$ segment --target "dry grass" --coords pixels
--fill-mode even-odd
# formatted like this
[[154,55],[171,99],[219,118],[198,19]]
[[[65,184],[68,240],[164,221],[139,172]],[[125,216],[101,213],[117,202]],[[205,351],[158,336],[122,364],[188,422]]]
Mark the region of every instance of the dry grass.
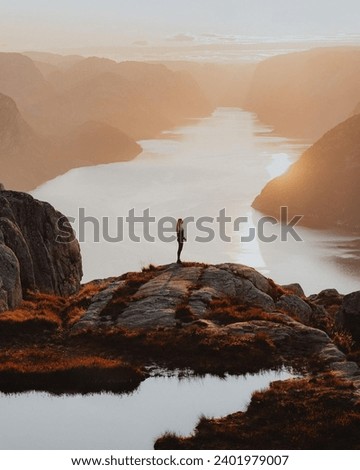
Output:
[[42,310],[27,310],[25,305],[23,305],[22,308],[12,311],[8,311],[3,313],[0,317],[0,325],[10,322],[11,323],[21,323],[28,322],[31,320],[40,320],[48,322],[50,324],[54,324],[57,326],[61,326],[61,320],[56,314],[51,311],[40,309]]
[[360,404],[354,405],[352,385],[329,374],[328,376],[311,380],[303,379],[292,380],[283,382],[274,382],[268,390],[254,393],[249,407],[245,413],[239,412],[224,418],[215,420],[202,419],[197,426],[194,435],[188,438],[180,438],[173,435],[165,435],[156,442],[155,448],[160,449],[317,449],[360,449]]
[[290,292],[278,285],[271,279],[268,279],[271,289],[269,293],[269,294],[273,299],[276,303],[280,298],[282,296],[288,294],[292,294],[292,292]]
[[191,310],[187,303],[183,303],[176,308],[175,314],[175,318],[183,323],[190,323],[197,320],[197,318]]
[[94,282],[84,285],[78,293],[68,298],[47,294],[28,292],[26,298],[22,303],[18,309],[5,312],[0,315],[0,333],[5,336],[17,334],[32,334],[50,330],[54,331],[66,326],[66,324],[72,325],[81,318],[90,304],[92,297],[108,286],[108,281],[102,282]]
[[29,347],[17,350],[10,350],[3,352],[0,356],[0,372],[11,370],[20,373],[28,373],[26,372],[39,373],[62,371],[81,367],[88,368],[99,368],[106,369],[116,367],[124,364],[119,360],[111,360],[96,356],[89,356],[84,355],[77,356],[69,355],[64,350],[41,346],[37,346]]
[[91,331],[75,333],[72,337],[74,344],[85,342],[97,348],[106,350],[112,354],[117,355],[129,354],[133,360],[153,362],[167,368],[190,368],[198,373],[214,373],[218,374],[255,372],[281,364],[281,359],[271,339],[264,333],[258,334],[230,335],[220,330],[199,326],[195,323],[182,328],[142,330],[133,330],[129,331],[122,328],[111,328],[96,332]]
[[32,345],[31,347],[27,347],[3,351],[0,355],[0,390],[6,392],[18,392],[28,390],[45,390],[54,393],[92,393],[104,390],[118,392],[132,391],[145,377],[141,370],[128,364],[121,359],[111,359],[79,352],[71,349],[65,349],[60,346]]
[[59,297],[42,294],[37,294],[37,296],[33,295],[30,300],[23,301],[20,307],[16,310],[4,312],[0,316],[0,332],[2,337],[11,336],[18,334],[23,334],[30,335],[44,331],[54,331],[60,328],[62,324],[61,312],[65,304],[65,300]]
[[209,306],[209,308],[205,318],[221,325],[226,325],[239,322],[246,322],[254,320],[262,320],[277,323],[284,323],[284,319],[275,313],[270,313],[266,312],[259,307],[254,307],[249,304],[241,304],[237,303],[232,299],[213,299]]

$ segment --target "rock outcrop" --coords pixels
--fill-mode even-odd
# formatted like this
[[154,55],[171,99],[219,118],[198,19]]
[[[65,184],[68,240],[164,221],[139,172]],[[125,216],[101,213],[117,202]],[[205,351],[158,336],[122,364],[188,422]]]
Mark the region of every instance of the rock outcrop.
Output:
[[[159,268],[149,279],[144,275],[143,280],[128,301],[124,303],[128,282],[124,280],[112,281],[106,289],[99,294],[101,298],[95,297],[94,302],[83,316],[74,326],[74,330],[103,328],[105,326],[118,326],[128,328],[140,328],[175,327],[182,319],[181,310],[186,308],[188,317],[193,321],[205,319],[210,310],[209,306],[213,300],[229,300],[242,305],[251,305],[270,312],[276,310],[276,305],[272,296],[274,288],[269,280],[253,269],[245,266],[233,264],[225,264],[213,266],[181,266],[174,264]],[[116,305],[121,300],[121,308]]]
[[82,265],[79,245],[67,219],[49,204],[35,200],[28,194],[10,191],[1,191],[0,198],[0,311],[17,307],[27,291],[36,291],[63,296],[67,296],[78,291],[82,274]]
[[359,185],[360,181],[360,115],[356,115],[327,132],[323,137],[304,153],[298,161],[293,164],[285,174],[274,179],[267,184],[261,193],[253,202],[253,207],[260,211],[278,218],[281,206],[287,206],[289,210],[289,216],[302,215],[303,219],[300,223],[315,227],[340,227],[345,229],[360,230],[360,213],[358,209],[360,201]]
[[5,245],[1,243],[1,230],[0,232],[0,312],[5,310],[14,308],[19,305],[22,299],[22,295],[20,277],[20,268],[18,260],[12,250]]
[[[141,272],[131,272],[118,277],[90,282],[82,286],[77,294],[67,299],[37,294],[30,294],[25,310],[0,314],[0,390],[14,391],[14,383],[23,390],[35,389],[60,391],[67,390],[89,392],[94,390],[92,383],[97,383],[97,390],[107,390],[119,373],[112,368],[107,370],[110,357],[112,365],[129,364],[134,372],[120,377],[141,380],[148,374],[139,374],[136,370],[151,371],[151,367],[202,374],[242,374],[283,367],[291,367],[305,375],[302,379],[295,379],[294,398],[289,405],[297,423],[298,417],[307,415],[303,411],[310,386],[314,388],[316,402],[312,401],[314,409],[321,408],[320,416],[328,416],[328,412],[339,406],[347,409],[360,404],[360,381],[359,352],[341,328],[336,331],[336,320],[342,311],[348,321],[355,319],[359,310],[360,293],[344,297],[334,290],[328,290],[309,297],[305,296],[300,285],[279,286],[250,267],[228,263],[216,265],[185,263],[146,268]],[[79,383],[78,374],[85,364],[89,364],[88,381]],[[289,386],[284,383],[285,392],[278,394],[275,401],[281,408]],[[43,375],[43,368],[52,371],[56,374]],[[4,289],[0,289],[0,302],[4,301]],[[12,279],[16,284],[16,270]],[[22,341],[26,337],[26,351]],[[265,419],[270,411],[264,410]],[[29,330],[33,334],[29,342]],[[328,392],[332,399],[327,401]]]
[[360,370],[355,363],[347,361],[346,356],[334,343],[330,336],[338,315],[342,315],[343,321],[338,331],[343,331],[343,326],[359,318],[360,292],[343,297],[334,290],[329,290],[307,298],[298,284],[281,287],[252,268],[240,264],[201,265],[184,263],[185,265],[171,264],[140,273],[129,273],[118,279],[109,279],[93,297],[86,310],[71,326],[71,335],[86,335],[91,332],[97,335],[118,329],[128,331],[148,331],[162,329],[172,331],[177,328],[197,327],[221,338],[246,338],[254,340],[262,335],[266,335],[281,354],[306,358],[318,357],[326,370],[330,370],[338,376],[350,380],[360,389]]
[[344,297],[341,307],[337,314],[336,319],[338,326],[350,332],[352,336],[355,340],[360,342],[360,292],[354,292]]

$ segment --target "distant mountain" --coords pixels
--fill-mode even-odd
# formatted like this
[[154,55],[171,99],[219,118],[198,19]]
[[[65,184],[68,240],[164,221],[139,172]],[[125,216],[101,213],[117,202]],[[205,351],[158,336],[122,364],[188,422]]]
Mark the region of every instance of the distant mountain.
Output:
[[356,115],[337,126],[326,134],[302,155],[300,159],[292,165],[287,173],[269,182],[253,203],[253,207],[265,213],[278,217],[281,206],[288,206],[290,215],[304,215],[303,222],[307,225],[315,227],[342,227],[348,229],[360,230],[360,119],[360,115]]
[[52,93],[52,88],[35,65],[29,58],[17,53],[0,53],[0,92],[14,99],[21,110],[23,112],[32,107],[38,101],[49,97]]
[[321,48],[307,51],[278,56],[266,60],[260,63],[256,69],[247,100],[246,107],[257,114],[260,120],[274,127],[276,132],[288,136],[303,137],[316,140],[327,131],[353,114],[354,107],[360,100],[360,48]]
[[188,74],[171,71],[162,65],[133,62],[118,63],[110,60],[92,57],[78,62],[71,67],[48,75],[49,82],[56,91],[56,95],[38,102],[36,109],[37,125],[47,132],[68,131],[74,126],[80,125],[87,121],[99,121],[118,128],[136,140],[153,137],[162,131],[181,123],[189,117],[199,117],[210,113],[212,108],[197,84]]
[[35,187],[39,184],[69,170],[74,167],[127,160],[133,158],[141,151],[141,147],[134,141],[120,131],[105,124],[92,122],[86,123],[62,138],[46,138],[37,134],[22,117],[14,101],[8,96],[0,94],[0,164],[1,170],[0,177],[6,188],[27,190]]
[[32,51],[26,51],[21,54],[28,57],[33,61],[45,63],[61,68],[67,68],[84,59],[84,57],[77,55],[64,55],[46,52]]
[[45,139],[40,138],[26,122],[22,117],[14,101],[6,95],[0,94],[0,147],[1,179],[7,188],[11,188],[15,189],[32,187],[32,181],[45,181],[48,174],[46,160],[48,153],[49,146]]
[[207,100],[215,107],[227,106],[230,107],[244,107],[251,83],[257,64],[251,63],[236,63],[232,64],[224,63],[201,63],[185,61],[164,61],[163,64],[171,70],[185,72],[191,75],[199,85]]
[[51,178],[77,166],[127,160],[135,157],[142,149],[134,140],[151,138],[191,117],[199,117],[209,114],[213,108],[206,99],[198,84],[189,74],[170,70],[163,65],[134,62],[117,63],[111,60],[93,57],[85,59],[79,56],[64,56],[45,53],[30,52],[25,55],[0,52],[0,112],[2,125],[0,137],[0,160],[5,186],[12,189],[27,190]]
[[78,166],[99,164],[131,160],[141,152],[142,148],[132,139],[118,129],[99,122],[90,121],[73,130],[66,138],[62,139],[62,144],[63,150],[69,162],[77,162]]

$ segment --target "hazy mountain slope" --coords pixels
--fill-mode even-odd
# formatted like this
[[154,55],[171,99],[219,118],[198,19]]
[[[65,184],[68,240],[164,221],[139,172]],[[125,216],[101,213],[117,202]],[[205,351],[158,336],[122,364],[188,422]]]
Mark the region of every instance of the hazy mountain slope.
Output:
[[46,52],[32,51],[26,51],[21,54],[28,57],[32,60],[36,62],[37,61],[45,63],[52,65],[61,69],[63,68],[65,69],[84,59],[84,57],[77,55],[64,55]]
[[360,48],[324,48],[273,57],[259,64],[254,75],[247,102],[247,109],[257,113],[261,121],[273,126],[278,133],[285,135],[317,139],[327,131],[350,116],[353,112],[355,106],[360,100]]
[[75,126],[79,126],[88,121],[98,121],[116,127],[136,139],[152,136],[156,133],[171,126],[171,122],[161,115],[158,108],[154,109],[145,97],[141,86],[137,86],[116,74],[108,72],[91,77],[79,83],[70,89],[64,90],[55,97],[38,103],[37,112],[42,119],[41,127],[51,133],[69,133]]
[[208,63],[201,63],[182,61],[168,61],[164,63],[170,70],[187,72],[196,80],[207,99],[214,107],[222,106],[239,107],[243,107],[246,101],[250,86],[257,64],[251,63],[232,64]]
[[313,226],[336,226],[360,230],[360,115],[356,115],[337,126],[326,134],[302,155],[300,159],[292,165],[287,173],[269,182],[253,203],[253,207],[268,214],[278,217],[281,206],[288,206],[291,215],[304,215],[304,223]]
[[49,146],[45,140],[40,138],[25,121],[22,117],[14,101],[6,95],[0,94],[0,157],[1,179],[7,188],[18,189],[32,187],[32,182],[45,180],[48,174],[46,162]]
[[7,95],[14,99],[19,107],[22,111],[26,110],[39,100],[51,95],[52,91],[50,84],[45,79],[41,73],[29,58],[17,53],[0,53],[0,93]]
[[0,177],[6,188],[26,190],[34,188],[41,183],[75,167],[80,166],[126,160],[133,158],[141,151],[141,147],[134,141],[117,129],[110,127],[105,124],[93,123],[87,123],[78,129],[73,130],[69,135],[61,138],[44,138],[36,134],[22,117],[15,103],[10,97],[0,94],[0,166],[1,170]]
[[136,140],[152,137],[161,131],[178,124],[188,117],[198,117],[209,113],[212,109],[195,81],[184,74],[172,72],[164,66],[129,62],[120,64],[106,59],[90,58],[82,61],[65,71],[49,76],[49,80],[57,91],[57,95],[39,102],[37,106],[37,115],[43,117],[42,128],[47,128],[49,132],[68,132],[73,126],[80,125],[89,120],[103,122],[118,128]]
[[69,162],[73,162],[78,165],[107,163],[131,160],[142,151],[141,146],[118,129],[105,124],[93,121],[89,121],[71,132],[64,141],[63,150]]

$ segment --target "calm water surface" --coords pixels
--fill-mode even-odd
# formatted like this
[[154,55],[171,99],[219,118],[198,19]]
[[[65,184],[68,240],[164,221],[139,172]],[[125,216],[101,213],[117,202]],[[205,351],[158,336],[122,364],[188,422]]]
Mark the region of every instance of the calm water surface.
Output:
[[200,378],[179,379],[175,377],[153,377],[144,381],[136,391],[129,395],[97,394],[86,396],[57,396],[36,392],[13,395],[0,394],[0,449],[152,449],[154,440],[166,431],[172,431],[186,435],[192,432],[200,416],[217,417],[245,409],[253,391],[267,387],[271,381],[292,378],[291,373],[284,371],[280,371],[222,379],[210,375]]
[[[192,216],[196,218],[203,216],[216,217],[221,209],[226,208],[226,214],[231,217],[248,216],[249,223],[241,225],[240,232],[233,230],[231,224],[227,224],[227,233],[232,242],[223,242],[218,235],[218,225],[212,225],[217,235],[211,243],[195,242],[195,236],[203,236],[192,223],[188,229],[188,241],[185,246],[184,259],[210,263],[233,262],[247,264],[256,268],[279,283],[300,282],[308,294],[333,286],[344,293],[359,289],[359,270],[356,263],[356,253],[344,247],[353,237],[343,237],[331,232],[298,228],[303,243],[290,239],[286,242],[264,243],[257,239],[243,244],[239,237],[248,233],[249,227],[257,227],[261,214],[251,208],[252,201],[270,179],[284,172],[306,147],[305,142],[296,142],[272,135],[269,129],[258,123],[254,115],[236,108],[219,108],[208,118],[190,121],[188,125],[163,134],[162,138],[140,142],[144,150],[136,159],[130,162],[75,169],[43,185],[33,192],[35,197],[48,201],[65,214],[75,218],[74,226],[79,235],[79,208],[84,208],[86,216],[96,217],[101,227],[105,226],[104,217],[109,219],[109,235],[113,237],[119,234],[117,219],[126,216],[133,207],[137,216],[147,209],[158,220],[163,216],[181,217]],[[85,281],[119,274],[132,270],[137,270],[150,263],[163,264],[173,262],[176,254],[176,242],[166,243],[160,241],[136,243],[128,239],[126,225],[124,241],[115,243],[105,242],[100,229],[100,242],[94,243],[94,223],[87,221],[85,225],[84,241],[81,245],[84,263]],[[151,235],[158,236],[155,223],[151,228]],[[277,232],[280,227],[274,227],[270,230]]]

